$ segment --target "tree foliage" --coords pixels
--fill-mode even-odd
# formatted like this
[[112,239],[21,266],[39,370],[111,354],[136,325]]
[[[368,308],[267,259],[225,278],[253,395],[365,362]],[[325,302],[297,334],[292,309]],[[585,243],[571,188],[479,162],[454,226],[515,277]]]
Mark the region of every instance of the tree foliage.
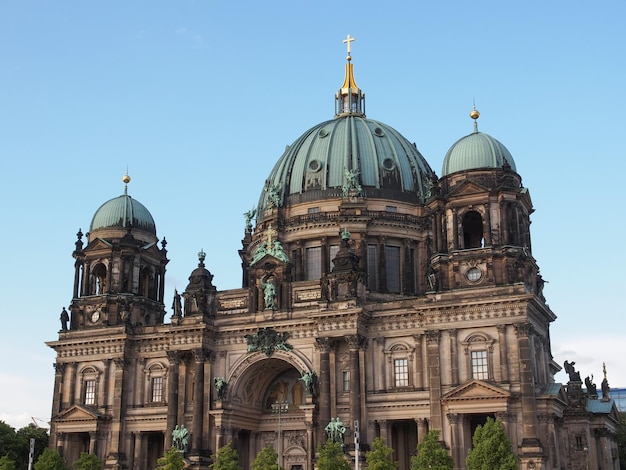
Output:
[[384,439],[379,437],[374,440],[372,444],[372,449],[366,453],[367,470],[398,470],[398,463],[393,460],[393,449],[389,446],[387,446]]
[[177,450],[174,446],[165,452],[163,456],[159,458],[157,462],[157,466],[155,470],[182,470],[185,465],[184,459],[182,453]]
[[100,459],[94,454],[83,452],[79,455],[79,459],[74,462],[73,467],[72,465],[73,470],[102,470],[102,463]]
[[0,470],[16,470],[15,462],[7,455],[6,455],[0,458]]
[[[252,470],[276,470],[278,467],[278,455],[272,446],[268,445],[257,455],[252,464]],[[282,467],[279,468],[282,470]]]
[[443,448],[439,440],[440,433],[439,430],[431,430],[425,435],[423,440],[417,446],[417,454],[411,458],[411,470],[421,470],[425,469],[440,470],[452,470],[454,467],[454,461],[445,448]]
[[39,457],[34,465],[34,470],[69,470],[69,468],[63,459],[57,451],[46,448],[43,452]]
[[238,462],[238,452],[234,449],[232,447],[231,443],[226,444],[228,445],[223,446],[214,454],[210,457],[213,459],[213,463],[208,467],[214,470],[242,470],[242,468]]
[[512,445],[500,421],[489,417],[483,426],[478,426],[473,436],[473,447],[469,452],[466,460],[467,470],[490,470],[494,469],[505,470],[517,470],[518,467],[516,455],[512,452]]
[[16,470],[27,470],[30,447],[30,439],[35,438],[35,445],[34,460],[36,461],[48,444],[48,435],[46,430],[31,424],[16,431],[14,428],[0,420],[0,456],[6,456],[13,461]]
[[318,470],[350,470],[351,468],[349,463],[345,458],[341,444],[333,441],[329,439],[327,442],[318,448],[319,457],[317,467]]

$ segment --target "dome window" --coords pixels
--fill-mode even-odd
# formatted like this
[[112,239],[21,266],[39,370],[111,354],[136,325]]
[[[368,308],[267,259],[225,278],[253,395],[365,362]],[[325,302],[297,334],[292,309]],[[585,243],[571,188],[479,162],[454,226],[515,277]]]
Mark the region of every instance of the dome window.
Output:
[[324,128],[323,128],[319,130],[318,135],[320,138],[324,138],[328,136],[329,132]]
[[376,127],[374,131],[374,134],[379,137],[383,137],[385,135],[383,131],[380,127]]
[[310,171],[315,172],[317,172],[321,170],[322,166],[322,162],[318,160],[311,160],[309,163],[308,167]]
[[396,168],[395,163],[391,158],[386,158],[386,159],[382,161],[382,167],[387,171],[392,171]]

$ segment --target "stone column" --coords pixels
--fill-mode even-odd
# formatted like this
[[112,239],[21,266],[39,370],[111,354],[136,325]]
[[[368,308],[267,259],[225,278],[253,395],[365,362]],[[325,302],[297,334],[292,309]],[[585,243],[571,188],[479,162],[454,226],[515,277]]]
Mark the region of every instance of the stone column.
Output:
[[442,419],[441,398],[442,394],[441,387],[441,375],[439,343],[441,334],[439,330],[428,330],[426,334],[427,363],[429,384],[430,412],[432,429],[442,430]]
[[492,246],[493,242],[491,236],[491,222],[490,205],[491,204],[487,203],[483,205],[484,209],[484,214],[485,214],[483,222],[483,231],[484,245],[485,247]]
[[77,363],[72,361],[69,365],[69,393],[67,405],[62,404],[62,408],[66,408],[76,403],[76,401],[80,402],[80,386],[83,384],[79,384],[78,390],[76,385],[77,381],[76,373],[77,371]]
[[92,454],[97,454],[97,444],[96,446],[97,440],[97,434],[95,431],[91,431],[90,433],[89,431],[89,453]]
[[414,379],[415,389],[422,389],[424,386],[423,378],[424,374],[424,370],[422,342],[423,334],[414,334],[413,337],[415,344],[415,362]]
[[[506,325],[497,325],[497,327],[499,342],[500,368],[497,369],[495,375],[496,381],[507,383],[509,382],[509,372],[508,355],[508,351],[506,335]],[[498,377],[498,373],[502,374]]]
[[110,428],[111,432],[111,436],[109,444],[109,453],[106,457],[107,461],[106,465],[118,465],[120,458],[120,444],[123,438],[123,431],[124,405],[125,401],[124,396],[124,372],[126,365],[125,358],[119,357],[113,359],[115,367],[114,372],[114,386],[112,403],[111,424]]
[[386,445],[390,445],[388,427],[389,422],[386,420],[380,420],[378,421],[380,432],[380,437],[388,444]]
[[350,388],[349,394],[350,412],[350,422],[346,424],[350,425],[356,420],[361,421],[361,398],[360,361],[360,350],[364,342],[365,338],[358,334],[356,335],[348,335],[343,338],[348,342],[349,352]]
[[463,415],[456,413],[449,413],[447,417],[451,427],[451,453],[457,468],[462,466],[464,462],[463,448],[462,443],[462,429]]
[[195,364],[194,400],[193,407],[192,434],[193,440],[191,448],[194,454],[199,454],[202,449],[202,439],[204,408],[204,391],[205,387],[204,372],[204,367],[207,354],[203,349],[196,349],[192,351]]
[[418,443],[422,442],[426,433],[427,433],[427,420],[424,418],[416,418],[415,421],[416,421],[417,429],[417,437]]
[[168,449],[172,446],[172,432],[177,424],[178,416],[178,399],[179,377],[179,370],[181,359],[181,355],[179,351],[167,351],[167,355],[170,366],[168,373],[168,406],[165,439],[165,448]]
[[379,353],[374,355],[373,359],[376,361],[378,366],[374,374],[375,386],[375,390],[379,391],[383,391],[386,389],[385,376],[385,344],[386,340],[385,337],[377,337],[375,340],[379,348]]
[[320,360],[319,389],[319,413],[318,434],[318,445],[322,444],[326,441],[325,436],[325,426],[330,422],[331,416],[330,363],[330,352],[332,345],[332,339],[328,338],[317,338],[315,347],[319,350]]
[[[108,406],[107,398],[109,398],[109,384],[111,368],[111,359],[106,359],[103,361],[104,365],[104,369],[102,375],[102,385],[97,387],[97,404],[100,406]],[[98,382],[100,382],[100,377],[97,378]]]
[[459,359],[458,352],[457,329],[449,329],[448,332],[450,341],[451,361],[450,367],[451,369],[451,385],[456,387],[459,383]]
[[61,405],[63,401],[63,376],[65,369],[66,364],[57,362],[53,364],[55,370],[54,389],[53,395],[52,410],[52,417],[56,416],[61,410]]
[[537,433],[537,409],[535,399],[533,368],[533,356],[530,344],[530,335],[533,329],[531,324],[527,323],[517,323],[515,326],[518,342],[519,366],[520,395],[522,426],[522,441],[520,451],[520,460],[525,466],[533,457],[535,462],[540,461],[543,454],[543,448]]

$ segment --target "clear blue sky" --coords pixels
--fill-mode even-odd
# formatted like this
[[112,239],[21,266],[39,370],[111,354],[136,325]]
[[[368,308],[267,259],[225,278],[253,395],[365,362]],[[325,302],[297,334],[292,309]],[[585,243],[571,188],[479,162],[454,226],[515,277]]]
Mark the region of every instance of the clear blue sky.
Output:
[[545,296],[558,318],[552,328],[552,351],[558,363],[575,360],[583,377],[593,373],[599,385],[605,360],[611,387],[626,386],[623,295],[626,263],[624,207],[626,79],[626,4],[622,1],[466,1],[429,2],[241,1],[4,1],[0,3],[0,93],[1,243],[0,282],[3,324],[0,334],[0,419],[20,428],[34,417],[45,420],[50,416],[54,354],[43,343],[57,338],[60,310],[72,300],[74,236],[80,227],[85,233],[98,206],[123,192],[121,179],[127,168],[132,178],[128,192],[152,211],[159,237],[168,240],[167,300],[176,288],[182,290],[202,248],[218,289],[239,288],[241,276],[238,254],[244,227],[243,213],[256,205],[264,180],[285,147],[316,123],[333,117],[333,95],[342,83],[346,51],[342,40],[349,34],[357,39],[351,48],[357,83],[366,93],[366,114],[397,129],[416,145],[439,175],[445,152],[457,139],[473,131],[469,113],[474,99],[481,114],[479,129],[503,142],[513,155],[537,211],[532,216],[533,253],[547,282]]

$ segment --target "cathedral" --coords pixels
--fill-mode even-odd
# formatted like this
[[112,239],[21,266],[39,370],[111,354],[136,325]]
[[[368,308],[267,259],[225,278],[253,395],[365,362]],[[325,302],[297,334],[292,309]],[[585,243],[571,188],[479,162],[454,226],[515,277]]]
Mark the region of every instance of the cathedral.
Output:
[[365,453],[374,439],[381,436],[392,449],[401,470],[408,470],[417,445],[429,430],[439,430],[442,444],[454,459],[456,469],[464,469],[474,430],[489,417],[500,419],[512,443],[521,469],[619,469],[615,436],[619,420],[605,374],[600,390],[565,360],[568,384],[555,383],[554,375],[563,368],[551,355],[550,326],[556,317],[544,300],[542,278],[532,251],[530,227],[533,204],[510,152],[500,141],[478,130],[479,111],[472,109],[473,131],[450,146],[438,176],[412,142],[387,124],[365,117],[365,95],[356,83],[348,36],[344,81],[335,96],[334,117],[311,127],[288,146],[260,187],[258,206],[246,214],[241,249],[242,288],[220,291],[213,285],[209,262],[201,251],[186,288],[165,299],[165,278],[168,261],[165,239],[159,240],[150,210],[129,195],[127,174],[123,194],[102,204],[94,214],[87,234],[78,231],[73,252],[75,270],[71,303],[62,312],[58,339],[45,343],[56,352],[50,443],[71,465],[83,451],[98,455],[105,469],[155,469],[157,459],[174,445],[183,453],[189,469],[207,469],[216,450],[229,443],[238,451],[240,465],[247,470],[263,447],[272,445],[284,470],[314,470],[317,460],[316,449],[330,437],[340,440],[351,466],[366,467]]

